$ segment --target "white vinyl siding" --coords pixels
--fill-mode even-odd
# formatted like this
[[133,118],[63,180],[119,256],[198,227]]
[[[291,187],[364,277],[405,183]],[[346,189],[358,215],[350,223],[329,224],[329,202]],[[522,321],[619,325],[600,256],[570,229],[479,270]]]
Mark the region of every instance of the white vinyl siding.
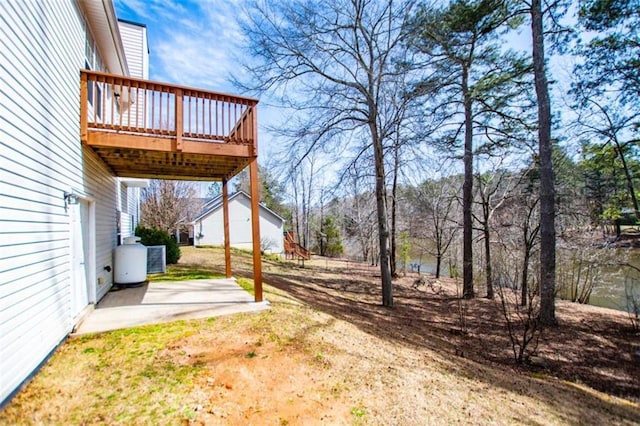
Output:
[[138,25],[123,21],[119,21],[119,29],[124,49],[130,76],[136,78],[149,79],[148,71],[149,73],[148,62],[149,62],[146,29],[145,25]]
[[[130,76],[136,78],[149,79],[147,36],[145,26],[119,21],[119,29],[124,49]],[[142,127],[149,121],[149,117],[144,117],[146,99],[143,91],[136,91],[135,88],[131,94],[133,102],[123,109],[122,114],[123,125],[132,125]]]
[[[90,149],[85,147],[83,151],[84,162],[83,166],[87,183],[87,192],[91,199],[95,200],[96,208],[95,220],[96,258],[96,288],[97,302],[103,297],[112,285],[112,273],[104,269],[108,265],[113,271],[112,253],[116,245],[116,226],[117,192],[119,183],[115,177],[110,174],[106,166]],[[102,278],[102,284],[98,284],[98,278]]]
[[127,198],[127,206],[126,211],[132,216],[133,228],[138,224],[139,220],[139,210],[141,195],[141,188],[137,187],[132,187],[127,190],[128,197]]
[[120,182],[119,185],[119,202],[118,202],[120,214],[120,243],[122,243],[125,238],[134,235],[135,228],[139,222],[139,214],[140,196],[141,192],[139,187],[130,187],[124,182]]
[[[252,249],[252,230],[250,198],[241,192],[229,197],[229,224],[230,244],[234,247],[245,249]],[[223,211],[221,205],[194,223],[195,245],[224,245]],[[282,219],[278,217],[267,209],[260,206],[260,229],[261,241],[264,243],[268,242],[268,249],[273,253],[282,254],[284,250],[283,225]],[[200,233],[201,238],[197,238]]]
[[[0,1],[0,403],[12,393],[63,339],[72,328],[77,312],[71,312],[70,220],[64,201],[64,193],[71,191],[95,203],[95,276],[91,277],[98,299],[111,287],[111,275],[102,268],[112,264],[112,250],[115,245],[115,220],[117,181],[102,162],[88,149],[82,147],[79,138],[79,72],[85,64],[85,28],[82,16],[74,1],[10,1]],[[103,285],[96,286],[99,277]]]

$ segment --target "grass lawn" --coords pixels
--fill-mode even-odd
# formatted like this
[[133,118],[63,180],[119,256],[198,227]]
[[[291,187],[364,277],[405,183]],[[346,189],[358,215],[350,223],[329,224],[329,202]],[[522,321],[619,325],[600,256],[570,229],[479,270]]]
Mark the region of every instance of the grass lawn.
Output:
[[[146,326],[68,339],[35,377],[0,413],[0,424],[274,424],[278,425],[391,424],[640,424],[640,408],[635,397],[625,398],[594,389],[582,380],[568,380],[551,371],[528,371],[500,361],[497,355],[483,361],[464,342],[484,341],[488,354],[494,344],[487,335],[479,339],[473,330],[475,305],[469,305],[470,331],[465,337],[453,332],[453,316],[446,318],[448,298],[442,289],[442,297],[411,289],[410,280],[397,282],[396,308],[390,310],[379,306],[379,287],[374,270],[352,262],[314,259],[302,268],[291,262],[265,261],[263,270],[265,279],[264,294],[272,309],[255,313]],[[219,277],[224,272],[222,250],[185,248],[180,264],[169,268],[168,274],[151,278],[169,280]],[[232,261],[235,275],[243,287],[252,288],[250,255],[234,250]],[[600,336],[601,351],[608,351],[609,357],[617,355]],[[443,311],[416,311],[413,306],[428,309],[437,302]],[[630,383],[629,392],[637,392],[638,384]],[[485,309],[488,301],[471,302]],[[595,313],[588,310],[586,319]]]

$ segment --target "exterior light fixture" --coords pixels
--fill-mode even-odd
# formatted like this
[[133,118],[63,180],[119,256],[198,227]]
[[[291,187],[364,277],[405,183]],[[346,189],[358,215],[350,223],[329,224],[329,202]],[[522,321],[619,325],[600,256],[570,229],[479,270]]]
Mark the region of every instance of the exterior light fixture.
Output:
[[72,205],[76,205],[80,202],[78,196],[70,192],[64,192],[63,198],[64,200],[64,207],[66,212],[68,208],[68,206]]

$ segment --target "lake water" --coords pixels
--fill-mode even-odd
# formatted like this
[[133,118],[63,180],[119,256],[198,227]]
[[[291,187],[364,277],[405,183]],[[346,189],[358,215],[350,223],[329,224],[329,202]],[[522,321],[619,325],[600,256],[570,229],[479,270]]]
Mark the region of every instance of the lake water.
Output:
[[[635,280],[633,285],[636,297],[640,298],[640,272],[621,267],[601,267],[602,278],[594,287],[590,297],[589,304],[602,307],[626,311],[627,309],[627,299],[625,288],[631,282]],[[423,256],[421,262],[417,260],[413,260],[411,264],[407,266],[407,271],[412,271],[411,265],[413,265],[413,271],[417,273],[417,265],[420,264],[420,273],[435,274],[436,264],[435,258]],[[640,250],[636,249],[629,254],[629,263],[635,267],[640,268]],[[444,261],[441,267],[441,276],[449,277],[448,264]],[[625,254],[621,250],[619,258],[624,258]]]
[[[593,305],[598,306],[627,311],[627,299],[625,291],[626,286],[633,285],[636,297],[640,296],[640,272],[636,271],[632,271],[628,268],[618,267],[603,267],[602,272],[603,280],[595,286],[591,295],[589,303]],[[640,250],[637,249],[630,254],[629,263],[635,267],[640,268]]]

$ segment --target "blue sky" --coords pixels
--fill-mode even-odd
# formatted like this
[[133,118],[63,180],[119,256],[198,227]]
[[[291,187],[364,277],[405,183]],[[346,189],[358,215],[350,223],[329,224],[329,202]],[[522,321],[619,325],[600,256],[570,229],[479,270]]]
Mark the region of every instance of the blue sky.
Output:
[[238,52],[238,44],[242,36],[236,24],[234,13],[240,8],[240,3],[232,0],[201,0],[197,1],[181,0],[115,0],[116,12],[119,18],[143,24],[147,27],[150,56],[150,79],[155,80],[213,90],[217,91],[236,92],[229,82],[228,76],[239,68],[236,61],[232,57],[232,52]]

